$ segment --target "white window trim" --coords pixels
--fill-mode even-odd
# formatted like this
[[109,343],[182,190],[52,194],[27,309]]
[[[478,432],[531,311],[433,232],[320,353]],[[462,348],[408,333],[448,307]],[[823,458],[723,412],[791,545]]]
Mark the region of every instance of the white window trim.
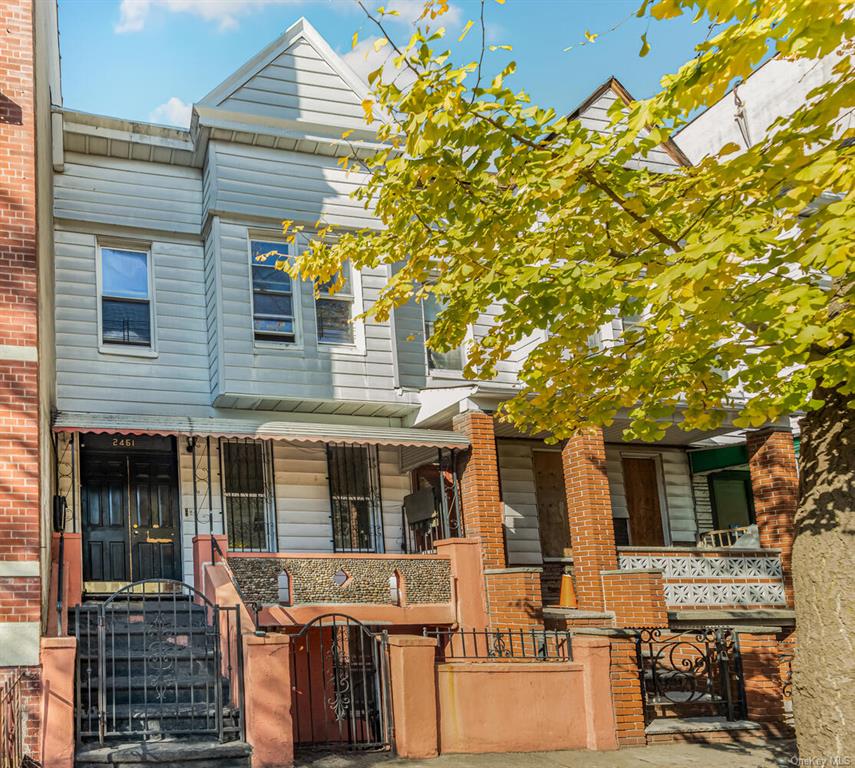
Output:
[[[355,268],[351,262],[350,268],[351,294],[337,293],[329,298],[333,300],[339,299],[343,301],[349,299],[351,303],[351,319],[353,330],[353,343],[347,343],[322,341],[319,337],[317,322],[317,300],[312,295],[312,303],[313,319],[318,350],[337,355],[363,356],[367,354],[365,327],[365,320],[357,319],[364,310],[363,284],[361,270]],[[308,242],[311,236],[303,235],[298,241],[301,251],[307,248]]]
[[[155,358],[159,356],[157,344],[157,321],[153,249],[151,244],[125,242],[99,238],[96,242],[96,302],[98,350],[100,354],[149,358]],[[105,248],[146,254],[148,284],[151,342],[149,347],[104,342],[103,335],[102,301],[103,297],[103,252]]]
[[291,250],[296,247],[285,242],[281,235],[253,231],[249,231],[246,244],[248,271],[249,327],[254,349],[289,351],[303,350],[302,306],[301,282],[291,278],[292,294],[292,306],[294,314],[294,341],[275,341],[267,339],[257,339],[255,333],[254,319],[255,315],[254,300],[252,242],[266,242],[281,246],[288,250],[288,260],[292,258]]
[[459,380],[464,379],[463,372],[467,363],[469,348],[474,340],[474,328],[471,324],[467,326],[465,337],[459,348],[461,352],[461,360],[462,364],[460,369],[432,368],[430,365],[430,352],[427,346],[426,321],[424,309],[425,302],[420,300],[419,305],[421,313],[421,328],[424,338],[423,343],[425,368],[429,379],[433,378],[438,379],[450,379]]
[[[622,462],[622,458],[632,458],[653,460],[656,468],[657,486],[660,505],[660,515],[662,519],[664,546],[669,547],[673,545],[670,523],[670,515],[664,478],[664,470],[661,453],[629,450],[620,450],[621,464],[621,482],[625,491],[625,481]],[[629,545],[633,546],[631,530],[631,524],[629,530]]]

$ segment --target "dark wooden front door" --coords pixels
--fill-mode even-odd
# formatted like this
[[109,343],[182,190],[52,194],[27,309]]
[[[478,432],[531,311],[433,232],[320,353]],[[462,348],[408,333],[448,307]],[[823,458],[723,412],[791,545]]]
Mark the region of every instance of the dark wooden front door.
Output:
[[116,584],[151,578],[181,579],[178,481],[174,441],[162,438],[121,438],[97,435],[84,437],[81,446],[81,490],[83,521],[84,582],[95,591],[112,590]]
[[565,550],[571,547],[561,453],[556,451],[532,451],[535,480],[539,535],[543,557],[565,557]]
[[132,580],[136,581],[149,578],[181,579],[178,498],[175,457],[170,455],[149,454],[128,457],[131,536],[131,558]]
[[632,546],[665,546],[660,503],[657,467],[655,459],[647,458],[623,457],[622,462],[624,486],[629,517],[631,542]]
[[128,582],[130,578],[127,477],[127,462],[125,456],[99,452],[84,452],[81,456],[81,484],[84,582]]

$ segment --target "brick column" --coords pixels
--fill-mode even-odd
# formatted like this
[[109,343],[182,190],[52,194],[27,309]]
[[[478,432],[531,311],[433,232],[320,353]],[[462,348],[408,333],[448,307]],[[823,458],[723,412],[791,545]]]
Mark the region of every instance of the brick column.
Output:
[[579,609],[603,611],[604,606],[601,571],[613,570],[618,566],[609,489],[606,471],[605,446],[602,432],[597,430],[569,438],[562,451],[563,470],[574,565],[575,584]]
[[645,715],[639,678],[635,638],[629,637],[613,636],[611,641],[610,676],[618,745],[624,747],[646,745],[647,741],[645,730]]
[[793,589],[791,565],[794,530],[794,519],[798,505],[799,481],[792,434],[789,430],[769,428],[747,434],[747,447],[755,513],[761,547],[779,549],[788,606],[793,604]]
[[606,609],[615,613],[615,626],[624,628],[659,627],[667,627],[669,623],[665,600],[662,572],[658,570],[627,570],[603,571],[601,575]]
[[38,665],[41,609],[40,566],[40,445],[38,359],[38,309],[37,274],[34,57],[32,0],[5,0],[0,5],[0,40],[3,46],[0,61],[0,188],[0,351],[0,535],[0,665]]
[[771,733],[778,736],[791,735],[789,727],[785,724],[785,713],[783,689],[780,671],[780,650],[777,635],[770,633],[750,633],[740,632],[738,637],[748,720],[760,723]]
[[454,417],[453,430],[463,433],[469,440],[472,447],[460,463],[460,484],[465,530],[468,537],[480,538],[484,569],[504,568],[506,564],[504,537],[503,509],[501,500],[493,416],[479,412],[467,412]]

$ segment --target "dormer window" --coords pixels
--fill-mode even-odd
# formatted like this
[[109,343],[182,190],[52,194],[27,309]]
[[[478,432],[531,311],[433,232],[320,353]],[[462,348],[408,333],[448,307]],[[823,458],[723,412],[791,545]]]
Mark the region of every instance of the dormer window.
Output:
[[253,303],[253,318],[254,336],[256,340],[292,343],[296,342],[295,300],[293,281],[289,275],[281,269],[277,269],[276,264],[288,260],[288,246],[280,243],[252,240],[251,245],[251,260]]
[[333,294],[329,292],[331,287],[338,280],[334,278],[319,287],[320,294],[316,302],[316,308],[318,339],[319,343],[336,344],[354,344],[354,337],[352,320],[354,295],[350,264],[346,262],[343,266],[343,286]]

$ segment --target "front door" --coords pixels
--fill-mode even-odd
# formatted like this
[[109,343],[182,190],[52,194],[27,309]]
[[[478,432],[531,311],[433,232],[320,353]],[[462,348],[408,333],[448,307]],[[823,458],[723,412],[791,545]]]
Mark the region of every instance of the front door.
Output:
[[555,451],[533,451],[532,455],[535,480],[539,533],[542,555],[546,557],[564,557],[571,546],[561,452]]
[[657,461],[651,458],[623,457],[622,462],[624,486],[629,518],[631,542],[632,546],[665,546],[660,501]]
[[174,439],[103,435],[85,435],[81,441],[81,483],[84,581],[88,592],[110,592],[129,582],[152,578],[181,579],[181,570],[177,460]]

